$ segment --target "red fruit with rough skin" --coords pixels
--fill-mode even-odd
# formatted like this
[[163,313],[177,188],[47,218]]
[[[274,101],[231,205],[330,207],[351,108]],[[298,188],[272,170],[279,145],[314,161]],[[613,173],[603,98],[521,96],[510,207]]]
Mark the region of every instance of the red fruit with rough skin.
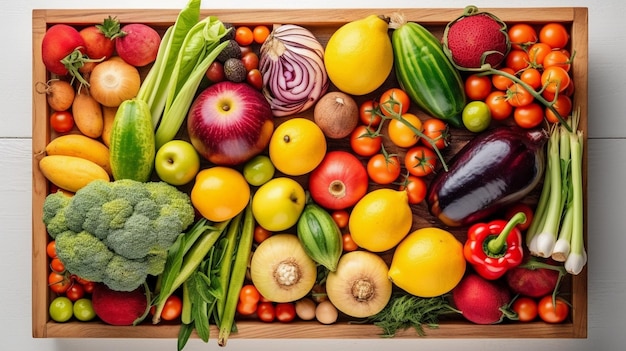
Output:
[[452,298],[455,306],[468,321],[478,324],[495,324],[501,322],[508,315],[510,308],[508,308],[512,298],[507,286],[500,280],[491,281],[485,279],[474,273],[471,273],[466,275],[452,291]]
[[143,67],[155,61],[156,59],[161,39],[157,31],[147,25],[136,23],[124,25],[121,29],[124,34],[116,39],[116,50],[118,55],[126,62],[136,67]]
[[135,290],[129,292],[125,291],[113,291],[104,284],[99,283],[95,285],[92,295],[92,306],[97,316],[104,322],[111,325],[116,325],[125,326],[131,325],[140,317],[145,313],[148,303],[143,287],[140,287]]
[[466,9],[465,14],[456,20],[449,23],[444,34],[444,51],[457,66],[464,68],[479,68],[486,63],[496,68],[502,63],[510,48],[510,44],[505,24],[491,14],[483,12],[477,13],[473,9]]
[[513,293],[536,298],[551,294],[556,289],[559,278],[559,271],[557,270],[546,268],[528,268],[521,264],[521,265],[507,271],[505,278],[507,284]]

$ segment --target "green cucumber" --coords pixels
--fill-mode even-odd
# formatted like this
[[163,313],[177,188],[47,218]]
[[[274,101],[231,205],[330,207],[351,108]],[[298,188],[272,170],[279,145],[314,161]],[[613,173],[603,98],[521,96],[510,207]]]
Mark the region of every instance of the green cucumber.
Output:
[[432,33],[422,26],[414,22],[405,22],[396,27],[392,34],[392,42],[396,77],[400,86],[420,108],[433,117],[440,119],[455,127],[462,127],[462,112],[466,102],[466,98],[464,90],[464,84],[459,71],[455,68],[445,54],[440,42]]
[[308,203],[305,207],[297,223],[297,235],[306,253],[312,260],[325,267],[332,272],[336,271],[338,262],[343,250],[343,246],[342,235],[340,229],[330,214],[330,213],[315,203]]
[[130,179],[142,182],[148,181],[151,177],[154,164],[155,152],[155,139],[150,110],[146,102],[138,99],[126,100],[120,104],[116,113],[111,133],[110,148],[110,160],[113,177],[115,179]]

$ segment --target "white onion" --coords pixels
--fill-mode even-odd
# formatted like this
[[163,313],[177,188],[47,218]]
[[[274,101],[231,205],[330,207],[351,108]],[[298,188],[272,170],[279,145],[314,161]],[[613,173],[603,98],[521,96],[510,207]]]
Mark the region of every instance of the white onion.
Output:
[[274,115],[279,117],[292,115],[306,110],[314,105],[326,92],[330,84],[324,64],[324,47],[308,29],[292,24],[287,24],[275,27],[270,35],[260,49],[260,62],[259,67],[263,77],[263,93],[270,104]]

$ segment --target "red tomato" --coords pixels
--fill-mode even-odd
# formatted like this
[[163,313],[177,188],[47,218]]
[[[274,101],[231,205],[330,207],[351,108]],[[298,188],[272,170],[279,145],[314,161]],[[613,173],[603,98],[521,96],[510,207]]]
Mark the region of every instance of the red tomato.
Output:
[[562,92],[567,88],[570,83],[571,79],[567,71],[561,67],[555,66],[550,67],[546,68],[545,67],[541,77],[542,85],[546,91],[554,93],[558,92]]
[[548,53],[552,51],[552,48],[548,44],[544,43],[537,43],[528,48],[528,53],[529,59],[532,65],[537,66],[542,65],[545,57]]
[[246,304],[257,304],[259,301],[261,296],[259,292],[255,286],[251,284],[246,284],[241,288],[239,296],[239,300]]
[[351,149],[357,154],[361,156],[370,156],[374,155],[380,151],[382,144],[382,140],[381,136],[376,134],[377,133],[365,125],[358,125],[352,132],[350,137],[350,141]]
[[182,300],[179,296],[175,295],[170,295],[167,299],[165,303],[164,307],[161,313],[161,319],[167,321],[171,321],[176,319],[181,316],[182,310]]
[[254,39],[254,36],[252,31],[249,27],[245,26],[238,26],[235,31],[235,41],[241,46],[247,46],[253,43]]
[[273,322],[275,318],[276,315],[274,305],[270,302],[260,302],[257,307],[257,315],[260,320],[264,322]]
[[536,102],[533,102],[527,105],[517,107],[514,111],[514,119],[517,125],[523,128],[533,128],[541,124],[543,120],[544,116],[544,111],[543,106]]
[[261,90],[263,87],[263,82],[262,75],[260,71],[260,70],[255,68],[249,71],[248,72],[246,76],[246,80],[248,84],[249,84],[258,90]]
[[205,74],[207,79],[211,82],[215,83],[220,82],[225,80],[225,75],[224,71],[223,64],[216,60],[210,64]]
[[365,100],[359,107],[359,116],[362,123],[373,128],[377,127],[381,123],[382,117],[378,114],[380,113],[379,106],[378,102],[374,100]]
[[518,23],[511,26],[508,30],[509,39],[511,43],[513,49],[519,49],[523,50],[528,48],[533,44],[537,42],[538,36],[535,28],[528,24],[524,23]]
[[275,307],[275,311],[276,319],[281,322],[286,323],[290,322],[294,320],[296,316],[295,305],[289,301],[285,303],[277,303]]
[[345,252],[349,252],[354,251],[358,249],[358,245],[356,243],[353,239],[350,233],[344,233],[343,235],[342,233],[343,251]]
[[340,229],[346,228],[348,226],[350,213],[346,210],[336,210],[331,213],[332,218]]
[[560,323],[564,321],[568,317],[570,308],[568,303],[563,299],[557,296],[554,303],[552,295],[547,295],[540,299],[538,303],[538,313],[540,318],[544,321],[548,323]]
[[424,146],[415,146],[407,151],[405,157],[405,167],[410,174],[419,177],[426,176],[434,172],[438,160],[437,156],[433,150]]
[[524,71],[520,73],[520,80],[524,82],[534,89],[534,90],[538,90],[541,86],[541,73],[538,69],[530,67],[530,68],[525,69]]
[[[422,132],[426,137],[431,139],[434,143],[434,147],[438,148],[439,150],[444,149],[450,145],[451,136],[448,124],[441,120],[436,118],[429,118],[424,120],[422,124]],[[420,139],[421,143],[429,148],[433,148],[433,144],[432,146],[425,137]]]
[[568,43],[569,39],[569,35],[567,30],[562,24],[558,23],[548,23],[543,26],[540,30],[539,35],[539,41],[547,44],[553,49],[562,49],[566,47]]
[[[403,120],[395,119],[390,120],[387,126],[388,127],[387,131],[389,139],[397,146],[404,148],[410,147],[414,145],[418,142],[420,137],[413,129],[417,130],[418,132],[422,132],[422,122],[417,116],[411,113],[405,113],[401,116]],[[413,128],[409,127],[410,124]]]
[[505,92],[497,90],[499,91],[494,91],[485,99],[485,103],[486,103],[490,110],[492,119],[497,120],[503,120],[509,117],[513,113],[513,108],[511,104],[507,101],[507,97]]
[[530,63],[529,55],[526,51],[514,49],[509,52],[505,59],[505,65],[510,68],[515,72],[519,72],[529,67]]
[[65,268],[64,265],[58,257],[52,258],[50,265],[51,270],[56,272],[61,273],[65,272]]
[[92,293],[95,287],[96,283],[94,282],[88,281],[86,281],[82,283],[79,283],[83,286],[85,293],[90,294]]
[[514,107],[518,107],[527,105],[533,102],[534,98],[531,93],[519,84],[517,83],[512,84],[507,90],[507,102]]
[[108,37],[96,26],[92,25],[84,28],[78,32],[84,40],[84,52],[90,59],[107,59],[113,55],[115,48],[115,41]]
[[534,299],[529,297],[521,296],[516,299],[513,303],[512,307],[513,311],[517,313],[520,322],[528,322],[532,321],[537,318],[538,312],[538,307],[537,303]]
[[58,294],[62,294],[66,292],[72,284],[71,280],[68,277],[61,273],[52,271],[48,277],[48,284],[52,291]]
[[256,225],[254,231],[254,237],[253,235],[254,241],[258,244],[259,244],[272,235],[272,232],[271,232],[259,225]]
[[558,50],[553,50],[546,55],[544,59],[543,65],[543,69],[554,66],[558,66],[564,69],[569,72],[571,65],[570,57],[562,51]]
[[517,224],[517,226],[521,231],[525,231],[530,225],[533,219],[534,215],[534,210],[528,205],[524,203],[516,203],[515,205],[509,206],[505,212],[505,218],[508,220],[512,218],[515,214],[519,212],[523,212],[526,217],[526,221],[523,223]]
[[83,285],[80,284],[76,282],[75,282],[71,284],[71,286],[66,290],[65,294],[70,300],[74,302],[81,298],[85,296],[85,291]]
[[270,31],[269,27],[268,27],[264,25],[258,25],[253,28],[252,33],[253,31],[253,38],[255,43],[259,44],[263,44],[269,35],[271,31]]
[[464,86],[465,90],[466,96],[472,100],[484,100],[491,91],[492,89],[492,85],[491,78],[486,75],[472,74],[466,78]]
[[427,185],[423,178],[416,176],[412,175],[408,175],[405,180],[405,181],[399,188],[400,191],[404,190],[407,192],[410,205],[411,204],[418,204],[422,202],[425,198],[427,193]]
[[396,115],[400,114],[401,115],[407,113],[409,109],[410,105],[410,99],[406,92],[401,89],[397,88],[390,88],[382,93],[379,99],[379,105],[382,113],[386,116]]
[[251,315],[255,313],[258,305],[256,303],[252,304],[250,303],[246,303],[240,300],[237,305],[237,312],[242,315]]
[[371,180],[378,184],[390,184],[400,176],[401,168],[398,157],[394,155],[386,155],[379,153],[370,158],[367,164],[367,172]]
[[74,121],[72,113],[68,111],[56,111],[51,114],[50,119],[50,126],[58,133],[63,133],[68,132],[72,130],[74,126]]
[[253,51],[248,51],[250,52],[247,52],[241,56],[241,60],[244,65],[246,69],[246,71],[250,71],[253,69],[257,69],[259,64],[259,58],[257,54]]
[[[492,78],[492,84],[496,89],[504,91],[505,90],[514,83],[513,82],[512,80],[504,76],[497,74],[493,74],[491,80]],[[505,67],[501,69],[499,70],[514,76],[515,72],[515,71],[509,67]]]
[[46,251],[49,258],[53,258],[57,257],[56,250],[56,242],[53,240],[47,244]]
[[[573,105],[571,98],[568,96],[563,94],[559,94],[554,102],[552,106],[565,121],[572,111]],[[560,121],[553,111],[546,107],[545,112],[546,119],[551,123],[556,123]]]

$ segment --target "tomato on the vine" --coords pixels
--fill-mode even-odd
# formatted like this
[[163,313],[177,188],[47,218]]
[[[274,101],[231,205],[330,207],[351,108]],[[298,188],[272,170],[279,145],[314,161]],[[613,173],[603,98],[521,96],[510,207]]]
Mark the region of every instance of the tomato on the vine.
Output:
[[570,308],[568,303],[564,299],[560,297],[556,297],[555,302],[552,295],[547,295],[540,299],[538,303],[538,314],[542,320],[548,323],[560,323],[564,321],[568,317]]
[[403,184],[400,185],[399,190],[407,192],[408,198],[410,204],[418,204],[422,202],[425,198],[427,193],[427,184],[423,178],[416,176],[412,175],[408,175],[405,180]]
[[466,95],[469,99],[474,100],[484,100],[491,91],[492,89],[492,84],[491,79],[488,75],[472,74],[466,78],[464,85]]
[[567,71],[561,67],[557,66],[552,66],[544,69],[541,77],[542,85],[546,91],[553,93],[562,92],[569,86],[571,79]]
[[358,125],[353,131],[350,136],[350,141],[351,149],[357,154],[361,156],[371,156],[376,154],[381,150],[382,142],[382,137],[379,135],[375,135],[375,131],[365,125]]
[[[445,122],[439,119],[435,118],[428,118],[422,122],[422,133],[434,143],[434,147],[440,150],[444,149],[450,145],[451,133],[450,135],[449,125]],[[420,139],[421,143],[429,148],[433,148],[433,144],[432,146],[425,137]]]
[[513,83],[507,90],[507,102],[514,107],[518,107],[527,105],[534,101],[533,95],[521,85],[517,83]]
[[359,117],[362,124],[375,128],[381,123],[382,117],[378,114],[380,113],[378,101],[374,100],[365,100],[359,107]]
[[420,132],[422,131],[422,122],[415,114],[409,113],[404,113],[401,117],[403,121],[394,118],[390,120],[387,127],[388,136],[392,142],[394,144],[399,147],[406,148],[410,147],[416,144],[420,139],[419,135],[415,133],[414,129]]
[[529,60],[533,66],[538,66],[542,65],[545,57],[548,53],[552,51],[552,48],[548,44],[539,42],[540,43],[533,44],[528,50]]
[[349,222],[349,218],[350,214],[347,210],[335,210],[331,212],[331,216],[339,228],[342,229],[347,227]]
[[[502,75],[498,74],[493,74],[491,80],[492,78],[492,84],[496,89],[504,91],[505,90],[514,83],[513,82],[512,80]],[[500,71],[513,75],[515,74],[515,71],[509,67],[504,67],[499,70]]]
[[272,302],[266,301],[265,302],[261,302],[258,304],[256,312],[259,319],[264,322],[273,322],[275,318],[276,315],[274,306]]
[[394,155],[387,155],[379,153],[370,158],[367,164],[367,171],[371,180],[379,184],[390,184],[400,176],[401,168],[398,156]]
[[513,311],[517,313],[519,322],[528,322],[532,321],[537,317],[538,313],[538,306],[536,301],[532,298],[524,296],[521,296],[516,299],[511,306]]
[[71,280],[65,275],[65,274],[53,271],[48,275],[48,284],[52,291],[58,294],[62,294],[66,292],[72,284]]
[[[554,102],[552,106],[564,120],[568,120],[567,119],[573,108],[573,104],[571,98],[568,96],[563,94],[559,94]],[[559,120],[555,113],[550,109],[546,107],[545,112],[546,119],[551,123],[555,123],[559,122]]]
[[513,49],[517,49],[524,50],[526,49],[538,41],[538,36],[535,28],[530,25],[526,23],[517,23],[508,28],[508,35]]
[[513,111],[513,107],[507,100],[507,96],[505,92],[497,90],[499,91],[494,91],[485,99],[485,103],[486,103],[490,110],[492,119],[497,120],[503,120],[507,118],[511,115]]
[[65,292],[66,297],[67,297],[72,301],[74,302],[81,298],[85,296],[85,290],[83,286],[77,282],[73,282],[70,286]]
[[405,167],[410,174],[419,177],[424,177],[434,172],[438,160],[437,156],[433,150],[424,146],[419,145],[411,148],[406,153],[404,161]]
[[530,61],[528,53],[523,50],[515,49],[510,51],[507,55],[505,59],[505,66],[512,69],[516,73],[521,71],[529,67]]
[[378,101],[381,112],[386,116],[390,116],[393,114],[398,114],[402,115],[408,112],[410,105],[410,99],[407,93],[403,90],[399,88],[390,88],[382,93]]
[[566,47],[569,41],[569,35],[567,30],[563,24],[554,22],[546,24],[540,29],[539,36],[539,41],[547,44],[553,49],[562,49]]
[[550,67],[554,66],[558,66],[569,72],[571,67],[571,63],[570,58],[567,54],[560,50],[553,50],[546,55],[544,59],[543,65],[544,69]]
[[543,120],[544,116],[544,111],[543,106],[536,102],[531,102],[530,104],[522,106],[517,107],[514,111],[514,119],[517,125],[523,128],[533,128],[541,124]]
[[292,321],[296,318],[295,304],[290,302],[285,302],[283,303],[277,303],[275,306],[275,313],[276,319],[280,322],[287,323]]
[[527,84],[534,89],[537,90],[541,87],[541,73],[538,69],[530,67],[520,73],[520,80]]
[[350,233],[343,233],[342,235],[343,249],[345,252],[349,252],[354,251],[358,249],[358,245],[356,243],[353,239]]
[[72,113],[68,111],[56,111],[51,114],[50,119],[50,126],[58,133],[63,133],[68,132],[72,130],[74,126],[74,121]]

